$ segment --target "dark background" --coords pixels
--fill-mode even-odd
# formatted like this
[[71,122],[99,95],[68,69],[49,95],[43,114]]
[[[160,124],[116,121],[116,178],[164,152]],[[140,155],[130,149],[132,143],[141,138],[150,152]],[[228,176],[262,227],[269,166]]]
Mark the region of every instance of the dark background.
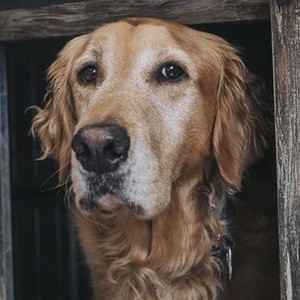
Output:
[[[28,135],[32,113],[25,114],[26,108],[32,105],[41,104],[46,87],[45,72],[60,50],[69,39],[58,39],[13,42],[7,45],[7,60],[10,118],[11,180],[12,200],[14,287],[16,300],[82,300],[90,298],[90,288],[88,284],[88,272],[78,245],[75,231],[69,219],[64,197],[64,188],[56,189],[55,163],[49,160],[43,161],[35,161],[40,154],[38,142]],[[272,73],[270,25],[267,21],[257,23],[219,24],[192,26],[195,28],[222,36],[241,50],[241,54],[250,69],[261,76],[265,81],[269,95],[272,95]],[[59,4],[67,1],[50,0],[20,1],[15,0],[5,1],[1,0],[0,5],[0,10],[20,8],[31,8],[48,4]],[[274,174],[275,158],[272,137],[272,132],[269,139],[271,147],[267,154],[268,168],[264,172]],[[276,197],[270,210],[270,214],[276,217]],[[273,104],[272,97],[268,97],[267,102],[271,116]],[[270,176],[269,185],[276,190],[274,177]]]

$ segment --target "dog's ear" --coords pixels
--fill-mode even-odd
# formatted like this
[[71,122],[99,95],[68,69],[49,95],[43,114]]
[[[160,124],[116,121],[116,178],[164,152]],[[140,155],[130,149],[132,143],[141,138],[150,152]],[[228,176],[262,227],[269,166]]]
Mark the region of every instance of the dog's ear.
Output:
[[83,36],[72,40],[65,46],[49,69],[47,78],[48,78],[49,83],[45,97],[45,105],[43,109],[36,107],[37,113],[33,120],[31,129],[32,133],[40,138],[42,154],[41,159],[43,159],[49,156],[53,158],[58,162],[59,170],[58,174],[60,184],[64,181],[68,173],[71,156],[71,151],[70,146],[76,120],[76,113],[69,85],[68,78],[73,59],[85,40],[85,36]]
[[217,99],[216,116],[213,134],[213,151],[220,173],[222,177],[228,185],[236,189],[240,188],[241,184],[243,170],[252,163],[262,153],[263,149],[266,145],[264,135],[265,122],[261,107],[261,103],[263,99],[263,89],[260,81],[252,74],[248,71],[234,49],[229,46],[223,54],[223,71],[221,75],[219,90]]

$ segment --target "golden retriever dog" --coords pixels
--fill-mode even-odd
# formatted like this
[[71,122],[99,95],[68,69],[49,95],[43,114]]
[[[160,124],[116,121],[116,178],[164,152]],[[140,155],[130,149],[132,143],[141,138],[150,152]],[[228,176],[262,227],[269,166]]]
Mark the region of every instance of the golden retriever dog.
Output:
[[[260,109],[261,89],[259,82],[245,67],[234,48],[221,38],[167,21],[145,18],[130,18],[103,26],[91,33],[73,39],[65,46],[49,69],[48,77],[50,82],[44,109],[39,109],[34,119],[32,130],[41,140],[43,157],[52,156],[59,164],[59,182],[65,182],[70,177],[73,201],[76,205],[74,217],[83,251],[90,269],[95,299],[225,299],[228,279],[226,264],[223,259],[213,254],[212,248],[220,247],[228,231],[226,222],[221,215],[226,204],[227,196],[240,189],[244,170],[260,156],[265,146],[264,133],[264,118]],[[229,299],[243,299],[236,295]]]

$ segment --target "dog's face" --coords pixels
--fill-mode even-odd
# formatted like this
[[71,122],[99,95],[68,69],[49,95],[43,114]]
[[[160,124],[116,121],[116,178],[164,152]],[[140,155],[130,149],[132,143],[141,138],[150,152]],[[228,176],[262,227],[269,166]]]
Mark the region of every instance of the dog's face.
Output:
[[258,149],[253,134],[257,130],[256,117],[252,118],[257,109],[248,101],[246,71],[232,48],[224,41],[211,35],[194,31],[183,26],[150,19],[130,19],[107,25],[90,34],[74,39],[66,46],[50,69],[50,100],[45,109],[36,117],[34,125],[42,140],[45,153],[54,155],[63,169],[71,158],[71,170],[72,184],[76,202],[81,209],[90,210],[96,205],[105,210],[113,210],[125,206],[140,218],[151,218],[159,213],[171,202],[172,186],[185,174],[203,171],[206,162],[215,160],[222,178],[230,185],[239,187],[243,167],[251,161]]
[[[75,131],[83,130],[86,137],[80,136],[79,145],[82,139],[101,139],[110,134],[111,147],[117,146],[120,133],[111,133],[113,127],[123,129],[128,141],[126,158],[110,171],[102,170],[106,167],[92,160],[93,166],[88,171],[74,150],[72,157],[72,177],[73,187],[77,200],[88,207],[94,202],[109,210],[124,203],[137,214],[143,217],[150,217],[161,211],[171,200],[171,185],[179,176],[183,164],[195,154],[197,158],[208,154],[215,106],[216,88],[206,95],[206,91],[201,88],[199,81],[205,82],[205,75],[197,71],[202,67],[188,49],[176,41],[168,29],[160,25],[145,24],[136,27],[125,22],[105,26],[92,34],[79,55],[74,61],[70,79],[78,121]],[[103,150],[98,150],[96,156],[104,156]],[[111,153],[112,159],[118,159],[117,154]],[[89,148],[104,147],[100,143]],[[120,143],[119,147],[126,143],[125,138]],[[91,78],[90,82],[84,81],[84,77]],[[110,125],[110,128],[103,129],[105,125]],[[89,145],[89,140],[82,142]]]

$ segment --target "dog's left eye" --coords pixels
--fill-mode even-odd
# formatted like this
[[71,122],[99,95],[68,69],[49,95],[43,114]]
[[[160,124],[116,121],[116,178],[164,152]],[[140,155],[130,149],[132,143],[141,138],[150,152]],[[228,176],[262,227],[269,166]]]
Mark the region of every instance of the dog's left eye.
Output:
[[182,68],[176,64],[174,63],[169,63],[162,68],[160,73],[158,77],[158,80],[163,81],[163,80],[172,81],[177,81],[186,75],[186,74]]
[[98,71],[96,66],[92,65],[87,65],[89,66],[85,66],[78,74],[78,82],[82,84],[88,84],[94,82],[97,76]]

